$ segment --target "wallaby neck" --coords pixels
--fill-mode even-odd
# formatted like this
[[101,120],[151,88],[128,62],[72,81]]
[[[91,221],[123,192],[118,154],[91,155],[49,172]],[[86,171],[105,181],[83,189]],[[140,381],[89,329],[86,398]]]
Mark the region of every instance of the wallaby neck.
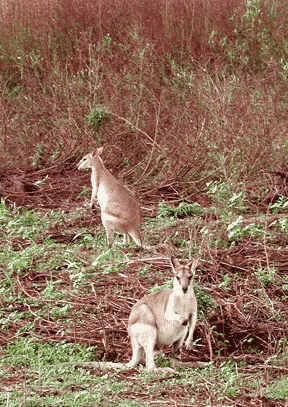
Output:
[[194,293],[193,289],[193,285],[191,282],[186,293],[184,293],[181,286],[175,277],[172,291],[168,299],[164,316],[167,320],[172,321],[177,321],[181,324],[189,318],[191,311],[191,305],[193,302],[193,297]]
[[112,174],[105,168],[103,163],[99,157],[98,157],[94,159],[94,160],[92,168],[92,179],[94,179],[98,185],[101,183],[105,182],[105,179],[112,177]]

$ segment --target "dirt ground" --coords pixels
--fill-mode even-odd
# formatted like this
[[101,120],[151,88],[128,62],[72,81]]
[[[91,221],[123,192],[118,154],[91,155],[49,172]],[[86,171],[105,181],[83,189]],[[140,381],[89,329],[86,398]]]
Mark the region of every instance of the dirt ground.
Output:
[[[281,287],[281,276],[287,275],[288,267],[288,251],[285,247],[281,251],[250,239],[230,249],[213,250],[209,254],[209,261],[202,261],[198,268],[203,272],[197,276],[197,282],[207,293],[211,294],[217,307],[209,309],[207,315],[202,314],[196,327],[194,339],[199,341],[192,352],[182,350],[182,361],[191,363],[213,361],[218,365],[224,360],[244,361],[248,364],[242,371],[253,369],[253,365],[257,365],[257,369],[264,369],[270,377],[279,373],[279,367],[272,368],[264,364],[265,360],[276,353],[279,340],[288,337],[288,319],[287,306],[282,299],[287,298],[287,294]],[[151,270],[163,270],[163,276],[154,278],[153,283],[161,285],[167,277],[168,263],[162,258],[159,251],[159,257],[124,261],[122,272],[104,275],[100,272],[87,282],[92,288],[91,294],[78,297],[73,293],[64,301],[71,306],[71,316],[76,310],[81,316],[81,322],[63,324],[43,318],[35,321],[35,334],[44,341],[60,341],[67,338],[70,342],[81,344],[97,345],[97,357],[116,362],[127,362],[131,356],[131,349],[127,333],[127,322],[131,306],[152,287],[144,276],[139,275],[139,270],[147,264],[151,264]],[[75,162],[65,162],[60,170],[51,168],[48,173],[49,177],[40,188],[34,183],[46,177],[47,170],[26,173],[24,180],[22,172],[7,175],[1,179],[1,195],[5,196],[9,195],[7,202],[14,202],[18,206],[23,205],[32,208],[43,208],[68,211],[85,185],[90,185],[90,174],[75,171]],[[49,272],[37,273],[32,268],[22,276],[17,275],[17,288],[24,296],[38,298],[42,281],[44,286],[50,278]],[[269,282],[263,286],[254,272],[259,268],[265,268],[272,263],[278,271],[277,281]],[[156,213],[156,203],[163,198],[169,200],[176,192],[165,188],[161,191],[150,191],[150,201],[146,203],[151,206],[150,217]],[[62,234],[60,230],[51,230],[54,242],[68,243],[76,237],[71,226],[71,233]],[[61,285],[71,285],[69,272],[65,268],[53,273],[53,279],[61,281]],[[242,399],[240,404],[270,406],[282,405],[259,396],[259,404]],[[82,261],[84,267],[89,267],[91,261],[84,253],[77,258]],[[92,215],[86,216],[89,224],[99,224],[100,220]],[[8,334],[12,336],[18,331],[21,322],[17,321]],[[0,346],[4,346],[9,342],[10,338],[0,335]],[[224,275],[231,277],[231,283],[226,287],[222,285]],[[48,308],[53,306],[58,300],[45,301]],[[27,304],[19,303],[16,308],[23,307],[18,312],[23,311]],[[69,325],[70,333],[62,333]],[[37,316],[30,306],[29,311]],[[282,367],[283,371],[288,372],[288,368]],[[97,283],[97,292],[93,289]],[[129,373],[122,372],[123,377]],[[100,302],[102,308],[97,307]]]

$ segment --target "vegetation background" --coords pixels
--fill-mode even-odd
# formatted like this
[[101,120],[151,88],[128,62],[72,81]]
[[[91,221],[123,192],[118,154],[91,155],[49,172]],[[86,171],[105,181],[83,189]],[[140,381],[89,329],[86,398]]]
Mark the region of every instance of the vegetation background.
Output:
[[188,196],[205,187],[207,181],[220,179],[230,183],[246,182],[246,191],[253,202],[262,203],[272,182],[271,173],[279,171],[285,173],[287,162],[287,74],[288,66],[287,49],[288,11],[285,1],[231,0],[217,1],[199,0],[187,2],[181,0],[165,1],[48,1],[2,1],[1,6],[0,48],[1,96],[1,160],[2,174],[13,168],[26,172],[77,159],[92,147],[105,143],[112,164],[121,169],[126,180],[146,189],[169,184],[182,188],[183,194]]
[[[134,405],[160,403],[167,405],[284,405],[288,397],[287,366],[287,265],[288,87],[288,5],[286,0],[85,0],[0,0],[0,181],[2,241],[0,273],[2,289],[0,298],[3,335],[0,352],[3,357],[1,401],[5,406],[32,405]],[[204,291],[198,290],[198,301],[203,301],[201,322],[196,333],[199,360],[209,362],[206,370],[188,369],[179,380],[174,377],[155,379],[144,375],[138,388],[138,373],[129,373],[124,385],[123,373],[90,372],[89,383],[83,381],[87,372],[72,367],[49,368],[49,363],[106,358],[116,360],[122,355],[128,360],[129,352],[113,342],[113,332],[119,331],[118,341],[129,347],[124,325],[121,331],[112,315],[127,316],[133,301],[143,295],[152,284],[165,284],[163,273],[169,267],[164,258],[175,252],[185,258],[201,255],[204,259],[198,283],[205,285]],[[90,191],[89,174],[76,173],[76,163],[87,151],[104,144],[105,165],[132,189],[142,202],[148,225],[144,231],[145,237],[158,248],[157,256],[143,263],[138,253],[107,251],[101,227],[93,214],[76,209]],[[81,319],[90,327],[108,313],[112,318],[106,328],[100,327],[90,336],[82,330]],[[100,297],[105,311],[101,318],[93,317]],[[114,284],[124,298],[122,308],[113,296]],[[240,309],[237,319],[231,319],[232,302]],[[134,288],[126,282],[122,291],[123,273],[134,281]],[[245,365],[249,362],[259,364],[256,370]],[[217,310],[217,314],[205,313],[206,308]],[[253,313],[255,302],[261,312]],[[186,389],[192,381],[196,390]],[[232,364],[241,357],[242,365]],[[168,391],[160,391],[160,382]],[[99,234],[90,232],[99,227]],[[261,325],[261,334],[254,330]],[[49,300],[52,310],[47,311]]]

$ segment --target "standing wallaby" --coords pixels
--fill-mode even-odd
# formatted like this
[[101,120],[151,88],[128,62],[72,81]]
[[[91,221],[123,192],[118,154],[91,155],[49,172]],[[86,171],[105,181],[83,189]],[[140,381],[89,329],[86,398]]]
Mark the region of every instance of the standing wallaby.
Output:
[[197,317],[197,303],[193,288],[194,284],[193,274],[198,264],[199,258],[183,266],[175,257],[171,257],[171,262],[174,275],[173,285],[173,289],[167,289],[147,295],[140,300],[132,307],[128,322],[128,332],[131,339],[133,354],[131,361],[126,365],[130,367],[136,366],[144,356],[144,350],[146,355],[146,369],[149,371],[156,369],[153,356],[157,354],[157,349],[172,344],[173,354],[179,350],[188,334],[185,344],[187,349],[192,349],[193,333],[195,328]]
[[140,206],[130,191],[126,188],[117,180],[113,176],[105,167],[100,157],[103,152],[103,146],[84,156],[79,163],[77,169],[92,168],[91,180],[92,184],[92,194],[90,204],[91,208],[96,195],[101,209],[101,219],[106,231],[108,244],[111,244],[113,240],[113,231],[124,235],[123,244],[130,241],[129,234],[137,245],[146,248],[150,247],[142,244],[141,231],[141,224],[142,218]]

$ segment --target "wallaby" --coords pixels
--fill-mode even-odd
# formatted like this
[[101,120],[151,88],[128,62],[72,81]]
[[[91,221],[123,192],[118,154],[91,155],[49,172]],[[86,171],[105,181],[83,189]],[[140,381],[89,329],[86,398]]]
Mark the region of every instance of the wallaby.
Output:
[[174,275],[173,285],[173,289],[167,289],[146,295],[141,299],[132,307],[128,322],[128,332],[131,339],[133,354],[131,361],[125,366],[129,367],[133,367],[137,365],[144,356],[144,350],[146,355],[146,370],[151,371],[156,369],[154,358],[158,349],[164,346],[172,344],[173,355],[179,350],[188,334],[185,344],[187,349],[192,349],[193,334],[197,319],[197,303],[193,287],[194,285],[194,272],[200,259],[197,259],[183,266],[175,257],[171,257],[171,262]]
[[135,198],[130,191],[126,188],[105,168],[101,158],[103,151],[103,147],[94,150],[90,153],[84,156],[80,161],[77,167],[79,169],[92,168],[91,180],[92,184],[92,192],[90,206],[91,208],[96,195],[101,209],[101,219],[106,231],[108,244],[113,243],[113,233],[116,232],[124,235],[123,244],[130,241],[130,235],[138,246],[146,248],[151,247],[142,244],[141,231],[141,224],[142,218],[140,206]]

